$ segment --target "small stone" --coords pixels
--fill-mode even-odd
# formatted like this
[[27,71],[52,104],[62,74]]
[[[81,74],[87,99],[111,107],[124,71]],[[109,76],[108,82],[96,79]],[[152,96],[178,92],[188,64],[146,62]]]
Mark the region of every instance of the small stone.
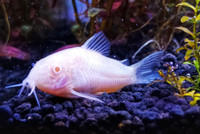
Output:
[[51,104],[46,104],[42,105],[41,109],[42,107],[42,113],[44,114],[53,113],[54,111],[54,106]]
[[81,120],[86,118],[86,116],[85,109],[83,108],[79,108],[81,109],[76,109],[74,112],[75,116],[79,119],[81,119]]
[[171,110],[174,105],[171,103],[166,103],[165,107],[164,105],[164,110],[167,111]]
[[124,93],[121,95],[120,95],[118,99],[120,100],[118,101],[134,101],[134,97]]
[[66,101],[62,103],[63,108],[68,110],[70,113],[73,109],[73,105],[71,101]]
[[21,117],[19,113],[15,113],[13,116],[13,119],[17,121],[19,121],[19,120]]
[[160,90],[164,90],[169,88],[169,85],[167,84],[162,84],[164,83],[160,84],[159,83],[158,87]]
[[87,99],[85,99],[82,101],[82,105],[85,107],[91,107],[91,100]]
[[183,98],[178,98],[177,100],[177,104],[182,105],[187,105],[188,104],[186,100]]
[[62,121],[61,121],[54,123],[54,125],[55,127],[64,128],[66,127],[66,124]]
[[22,123],[26,123],[27,121],[27,120],[23,118],[24,119],[19,119],[19,122]]
[[29,123],[35,123],[33,124],[37,123],[42,120],[42,116],[40,114],[36,113],[32,113],[27,115],[26,114],[26,118]]
[[179,106],[180,107],[175,106],[177,107],[172,107],[171,111],[170,109],[170,114],[174,116],[184,116],[184,113],[181,107]]
[[94,118],[87,118],[83,121],[83,125],[86,126],[92,127],[97,126],[97,120]]
[[142,100],[143,98],[143,94],[140,92],[135,92],[134,94],[133,92],[133,97],[134,97],[136,102],[138,102]]
[[165,119],[169,118],[169,113],[162,113],[158,114],[158,119]]
[[160,93],[160,97],[162,98],[167,97],[170,95],[171,95],[171,91],[167,89],[162,89]]
[[136,126],[144,126],[144,124],[142,120],[137,116],[136,115],[133,119],[133,124]]
[[162,110],[166,104],[166,102],[162,100],[157,100],[159,101],[155,104],[155,108],[156,107],[160,110]]
[[68,120],[68,116],[67,113],[62,112],[59,112],[54,114],[55,116],[55,120],[58,121],[62,121],[66,122]]
[[137,88],[132,88],[132,91],[135,92],[144,92],[146,90],[143,88],[139,87]]
[[47,114],[44,118],[44,122],[48,124],[54,122],[55,118],[53,114]]
[[125,103],[127,111],[132,112],[134,109],[139,108],[141,107],[141,103],[139,102],[128,102],[126,103]]
[[54,112],[56,112],[54,113],[59,112],[63,110],[63,106],[60,104],[56,104],[54,107]]
[[139,113],[139,117],[143,118],[141,119],[152,121],[158,118],[158,113],[157,112],[149,111],[145,110],[147,111],[141,111],[143,112]]
[[100,113],[101,111],[101,107],[97,106],[93,108],[93,112],[96,113]]
[[200,107],[198,106],[194,106],[192,107],[185,112],[187,116],[188,115],[195,116],[195,115],[199,115],[200,111]]
[[108,117],[109,117],[108,113],[100,113],[96,115],[96,119],[100,121],[104,121],[107,122],[108,121]]
[[15,111],[16,112],[21,114],[25,114],[30,112],[31,108],[31,104],[29,103],[22,103],[22,104],[14,109]]
[[155,96],[160,97],[161,91],[159,89],[155,89],[151,91],[151,96]]
[[120,111],[114,111],[109,114],[111,114],[110,117],[113,118],[117,119],[118,120],[129,120],[133,117],[132,116],[129,112],[122,110]]
[[34,108],[33,107],[31,111],[33,112],[31,113],[41,113],[41,108],[39,107],[35,107]]
[[8,118],[12,117],[13,113],[10,107],[6,105],[2,105],[1,107],[0,105],[0,122],[4,120],[4,121],[10,119]]
[[146,98],[144,99],[143,100],[144,104],[149,108],[153,107],[156,103],[156,101],[154,99],[150,98]]
[[163,99],[165,102],[172,103],[177,103],[177,98],[174,94],[169,96],[168,96]]
[[78,118],[74,116],[70,116],[69,119],[70,122],[72,123],[76,123],[78,120]]
[[153,107],[149,109],[151,110],[149,111],[159,112],[159,109],[155,107]]

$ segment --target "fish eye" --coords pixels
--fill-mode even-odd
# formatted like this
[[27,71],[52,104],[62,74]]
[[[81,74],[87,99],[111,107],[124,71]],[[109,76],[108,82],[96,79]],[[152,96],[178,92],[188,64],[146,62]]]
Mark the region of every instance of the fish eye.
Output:
[[60,72],[60,68],[59,67],[55,67],[55,71],[58,72]]
[[53,68],[53,72],[56,74],[60,73],[61,72],[61,68],[58,66],[57,66]]

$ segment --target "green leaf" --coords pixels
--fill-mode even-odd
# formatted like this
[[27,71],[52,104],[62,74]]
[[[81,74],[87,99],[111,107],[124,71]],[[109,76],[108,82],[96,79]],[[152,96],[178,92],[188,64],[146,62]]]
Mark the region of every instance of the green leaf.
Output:
[[184,96],[189,96],[193,97],[195,92],[195,90],[191,90],[193,91],[190,91],[184,94]]
[[196,16],[196,21],[200,21],[200,14],[198,14],[197,18]]
[[182,64],[188,64],[194,66],[196,66],[190,62],[187,61]]
[[197,101],[200,100],[200,98],[198,97],[194,97],[192,102],[191,100],[190,103],[191,107],[192,106],[196,105]]
[[185,47],[181,47],[176,50],[176,54],[177,53],[181,50],[187,50],[187,47],[183,46]]
[[196,0],[196,3],[199,3],[200,1],[200,0]]
[[185,57],[184,57],[186,61],[190,58],[193,51],[194,50],[188,49],[186,52]]
[[182,24],[183,23],[189,20],[189,17],[187,16],[183,16],[181,19]]
[[186,79],[186,77],[184,76],[179,76],[178,84],[179,83],[181,85],[183,81],[187,80]]
[[197,60],[193,60],[193,62],[196,68],[199,69],[199,65]]
[[199,97],[200,99],[200,93],[196,93],[195,92],[194,97]]
[[177,6],[185,6],[190,8],[194,10],[195,12],[195,7],[192,5],[186,2],[182,2],[176,5]]
[[187,39],[189,38],[185,38],[184,42],[186,42],[193,50],[194,48],[194,41],[192,40]]
[[88,10],[88,15],[89,17],[93,17],[97,15],[99,12],[104,11],[104,9],[99,8],[95,8],[93,7]]
[[188,29],[184,27],[180,26],[181,27],[174,27],[177,29],[184,31],[184,32],[189,34],[193,37],[194,37],[193,33]]

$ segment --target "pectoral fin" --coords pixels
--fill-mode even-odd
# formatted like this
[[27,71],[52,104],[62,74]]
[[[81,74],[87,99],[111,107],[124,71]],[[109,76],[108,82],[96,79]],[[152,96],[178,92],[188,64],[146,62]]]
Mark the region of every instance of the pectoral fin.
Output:
[[76,96],[81,97],[88,99],[97,101],[103,103],[105,103],[103,101],[97,98],[93,95],[84,93],[78,92],[74,90],[71,90],[71,93]]

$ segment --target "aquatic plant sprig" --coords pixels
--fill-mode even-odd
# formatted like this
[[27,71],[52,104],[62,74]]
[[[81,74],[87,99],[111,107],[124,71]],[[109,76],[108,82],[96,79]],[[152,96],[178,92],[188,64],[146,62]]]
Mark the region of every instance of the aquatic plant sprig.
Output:
[[[188,34],[193,38],[191,39],[185,38],[185,40],[184,40],[186,44],[182,47],[179,48],[175,51],[177,52],[181,50],[186,50],[185,56],[184,57],[185,61],[184,64],[188,64],[194,66],[196,69],[198,74],[197,76],[193,76],[193,78],[188,79],[184,79],[186,80],[194,84],[193,85],[193,86],[186,89],[187,93],[184,94],[184,96],[191,96],[193,99],[194,100],[190,102],[191,105],[195,105],[200,98],[200,94],[196,91],[199,91],[200,89],[200,51],[199,40],[198,36],[200,33],[200,32],[197,32],[197,24],[199,24],[200,22],[200,14],[199,12],[200,8],[199,4],[200,0],[194,0],[196,1],[196,5],[194,6],[186,2],[182,2],[177,5],[178,6],[184,6],[189,8],[193,10],[194,14],[193,17],[185,16],[184,15],[181,19],[181,22],[184,23],[186,22],[192,24],[193,26],[193,31],[190,31],[188,28],[181,26],[175,28],[181,30],[184,32]],[[187,77],[183,76],[181,77],[185,78]]]
[[178,76],[177,75],[174,71],[175,67],[168,65],[168,68],[166,73],[165,73],[161,70],[158,71],[160,76],[164,79],[162,80],[156,80],[149,84],[150,85],[156,82],[164,81],[171,85],[176,89],[178,89],[178,93],[175,94],[180,97],[184,97],[187,90],[185,90],[187,89],[183,87],[183,81],[188,80],[189,82],[191,78],[190,77]]
[[[199,68],[200,66],[200,56],[199,51],[200,49],[198,45],[199,38],[197,37],[200,33],[199,31],[197,34],[197,24],[200,23],[200,14],[198,14],[199,8],[200,10],[199,4],[200,0],[196,0],[196,5],[195,7],[192,5],[186,2],[182,2],[177,5],[178,6],[185,6],[190,8],[194,11],[194,15],[193,17],[185,16],[182,17],[181,20],[182,23],[188,22],[193,24],[193,32],[191,32],[188,28],[180,26],[175,28],[183,31],[191,36],[192,36],[193,39],[191,40],[187,38],[185,40],[186,44],[182,47],[179,48],[175,51],[177,52],[184,49],[186,52],[185,57],[184,57],[187,62],[185,62],[185,64],[189,64],[195,66],[197,70],[199,76],[200,74]],[[193,62],[189,60],[192,57],[196,58],[195,59]]]
[[[171,66],[168,66],[168,69],[166,73],[165,73],[161,70],[158,71],[160,76],[164,79],[162,80],[156,80],[154,81],[149,84],[148,85],[148,86],[154,84],[152,83],[164,81],[171,85],[176,89],[178,89],[178,93],[175,93],[176,96],[181,97],[190,96],[194,100],[190,101],[190,105],[194,106],[195,105],[198,103],[196,102],[200,100],[200,93],[195,91],[197,90],[200,90],[200,88],[198,88],[198,84],[199,84],[198,82],[194,82],[194,81],[191,77],[179,76],[174,72],[174,70],[175,68]],[[194,86],[193,87],[185,88],[183,87],[183,83],[184,81],[188,81],[194,84]],[[193,88],[193,90],[190,91],[191,88]],[[195,88],[196,90],[194,90],[194,87],[197,87]]]

